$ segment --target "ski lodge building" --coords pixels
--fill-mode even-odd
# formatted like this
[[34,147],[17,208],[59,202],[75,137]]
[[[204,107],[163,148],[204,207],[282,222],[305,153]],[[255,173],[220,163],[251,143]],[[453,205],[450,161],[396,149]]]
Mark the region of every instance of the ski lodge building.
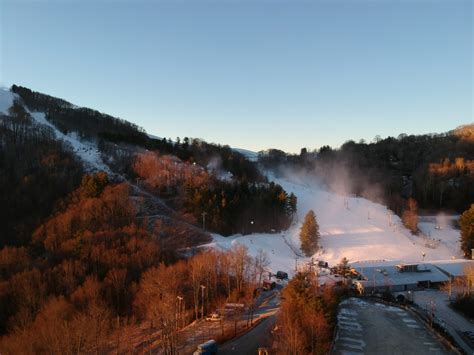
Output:
[[413,291],[431,287],[436,287],[444,283],[459,277],[466,277],[464,272],[466,265],[474,267],[474,260],[455,259],[457,260],[450,260],[436,261],[428,263],[404,263],[392,264],[385,262],[378,265],[359,263],[352,264],[352,272],[356,274],[356,278],[352,282],[355,288],[362,294],[382,293],[386,291],[394,292]]

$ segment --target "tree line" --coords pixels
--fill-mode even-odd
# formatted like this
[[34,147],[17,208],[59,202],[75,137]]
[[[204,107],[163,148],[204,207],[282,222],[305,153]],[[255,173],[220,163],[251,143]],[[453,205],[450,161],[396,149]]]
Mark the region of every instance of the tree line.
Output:
[[296,210],[297,200],[294,194],[288,195],[280,185],[272,183],[251,183],[247,181],[234,180],[230,181],[221,180],[198,165],[182,161],[173,156],[161,155],[151,152],[138,154],[133,166],[136,174],[142,179],[145,186],[155,193],[168,199],[170,205],[193,216],[194,223],[202,223],[204,228],[226,235],[241,233],[280,231],[288,227]]
[[7,115],[0,116],[0,248],[6,245],[24,246],[29,244],[33,230],[53,211],[56,203],[79,185],[83,170],[82,166],[72,151],[61,142],[56,141],[54,134],[50,128],[36,124],[21,104],[15,102]]
[[[30,90],[24,87],[13,85],[11,90],[21,98],[15,107],[28,116],[23,104],[31,111],[44,111],[47,119],[64,133],[76,133],[79,137],[96,140],[104,161],[116,171],[132,181],[144,174],[143,170],[136,167],[149,165],[151,158],[146,154],[136,154],[137,151],[143,150],[159,152],[160,159],[148,174],[148,184],[153,174],[155,180],[163,179],[166,173],[167,182],[154,182],[160,185],[154,192],[169,198],[168,202],[179,211],[189,215],[199,224],[203,213],[208,214],[207,227],[211,230],[225,234],[284,230],[289,224],[296,209],[296,196],[288,195],[279,185],[268,184],[266,178],[261,175],[255,163],[248,160],[242,155],[228,147],[208,143],[198,139],[177,138],[175,142],[164,139],[154,139],[147,136],[143,129],[126,121],[90,109],[77,107],[64,100]],[[58,195],[63,197],[78,184],[79,173],[73,180],[74,184],[67,184],[69,191],[60,190]],[[231,174],[231,181],[223,181],[209,176],[215,177],[227,172]],[[189,174],[184,178],[176,179],[180,173],[179,168]],[[160,160],[174,160],[165,163],[160,165]],[[206,180],[199,181],[199,175]],[[171,165],[176,163],[176,169]]]
[[279,344],[278,352],[284,354],[328,354],[331,350],[331,343],[336,322],[337,307],[344,290],[336,290],[335,288],[326,286],[320,286],[316,274],[307,270],[298,272],[289,282],[282,292],[282,300],[277,322],[280,328],[276,335]]
[[259,153],[259,162],[266,167],[277,170],[282,166],[295,170],[303,170],[321,179],[330,186],[340,182],[344,182],[347,192],[385,203],[400,216],[407,207],[407,199],[413,198],[421,209],[444,209],[461,212],[467,209],[474,199],[474,142],[471,135],[472,125],[467,125],[454,131],[442,134],[410,135],[401,134],[397,138],[391,137],[383,139],[377,136],[372,143],[350,141],[346,142],[338,150],[325,145],[316,151],[309,151],[303,147],[300,154],[293,155],[274,149]]
[[46,119],[56,126],[60,131],[66,134],[75,132],[79,137],[98,141],[99,148],[104,148],[110,143],[125,145],[132,145],[150,150],[159,151],[163,154],[175,155],[182,160],[196,163],[206,168],[212,162],[217,162],[218,168],[229,172],[237,178],[252,181],[264,181],[255,163],[249,161],[241,154],[233,150],[228,146],[209,143],[197,138],[186,137],[181,140],[178,136],[174,142],[170,139],[149,137],[143,129],[135,124],[88,108],[78,107],[62,99],[37,92],[21,86],[13,85],[11,90],[20,96],[22,101],[30,111],[40,111],[45,113]]
[[[169,242],[181,236],[177,230],[162,220],[136,219],[144,200],[134,197],[128,183],[113,183],[104,172],[85,176],[81,163],[63,142],[57,142],[51,128],[37,125],[20,103],[15,103],[8,116],[2,116],[0,123],[0,174],[2,194],[0,270],[0,351],[6,354],[29,353],[45,353],[102,352],[110,350],[112,334],[125,323],[146,322],[164,333],[165,346],[172,346],[176,330],[170,326],[167,313],[156,313],[151,309],[150,298],[156,296],[154,306],[166,308],[167,292],[179,291],[185,302],[183,324],[203,315],[198,306],[206,313],[226,300],[251,303],[256,288],[269,261],[263,253],[258,258],[251,258],[245,248],[238,246],[228,252],[211,251],[184,259],[176,253],[176,244]],[[214,180],[206,170],[189,162],[181,162],[177,157],[165,157],[165,164],[153,173],[156,179],[151,181],[161,194],[174,197],[190,188],[195,188]],[[196,292],[197,284],[206,286],[205,305]],[[178,287],[166,289],[167,283],[173,283],[175,278],[180,282]],[[157,172],[167,169],[175,175],[161,176]],[[181,163],[192,170],[180,170]],[[278,188],[272,193],[281,195],[282,189]]]
[[[29,353],[70,353],[110,351],[113,331],[124,324],[148,322],[149,326],[161,332],[165,350],[176,345],[176,330],[226,302],[239,302],[252,303],[255,289],[268,265],[268,258],[263,251],[253,259],[243,245],[236,245],[229,251],[205,251],[185,259],[180,257],[172,250],[168,250],[159,242],[162,231],[160,224],[151,230],[147,225],[137,224],[135,219],[136,203],[130,197],[127,183],[111,184],[105,172],[83,177],[80,186],[61,202],[55,212],[33,232],[31,243],[23,247],[7,246],[0,250],[0,334],[0,350],[6,354]],[[176,300],[179,295],[183,300],[179,325],[176,316]]]

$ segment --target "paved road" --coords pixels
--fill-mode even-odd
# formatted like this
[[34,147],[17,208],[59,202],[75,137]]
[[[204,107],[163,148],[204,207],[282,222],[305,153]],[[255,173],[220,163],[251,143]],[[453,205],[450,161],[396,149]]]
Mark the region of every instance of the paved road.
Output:
[[338,318],[338,325],[339,331],[334,350],[334,354],[416,354],[451,354],[425,326],[410,313],[402,309],[356,298],[351,298],[342,302]]
[[274,293],[273,296],[264,301],[255,314],[264,318],[260,321],[261,322],[243,335],[226,343],[219,347],[219,354],[246,354],[244,355],[250,354],[254,355],[258,353],[258,347],[271,347],[272,337],[271,331],[275,324],[280,303],[279,293]]
[[272,336],[271,331],[276,321],[276,314],[272,314],[263,320],[248,332],[238,338],[228,342],[220,347],[219,348],[219,354],[227,355],[234,354],[257,355],[259,347],[271,347]]
[[434,305],[434,312],[437,318],[441,319],[458,330],[463,331],[474,331],[474,324],[451,308],[449,305],[448,295],[445,293],[438,290],[427,290],[414,292],[414,302],[424,309],[430,309],[432,301]]

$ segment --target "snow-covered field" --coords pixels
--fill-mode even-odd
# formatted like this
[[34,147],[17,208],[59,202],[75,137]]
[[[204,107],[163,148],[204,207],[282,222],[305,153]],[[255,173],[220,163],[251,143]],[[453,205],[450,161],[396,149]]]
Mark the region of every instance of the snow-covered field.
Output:
[[346,257],[352,262],[375,262],[384,261],[407,262],[421,262],[425,253],[424,261],[460,258],[459,243],[459,231],[455,230],[450,223],[444,223],[441,230],[435,229],[436,221],[423,221],[419,226],[425,234],[429,229],[432,237],[442,240],[434,244],[433,238],[413,236],[402,224],[400,219],[384,206],[362,198],[344,196],[328,191],[315,181],[302,181],[295,177],[279,178],[269,176],[274,182],[281,184],[288,193],[293,192],[298,198],[298,215],[295,223],[287,232],[274,234],[264,234],[240,235],[225,237],[214,235],[213,247],[227,249],[237,242],[246,245],[252,255],[256,255],[259,249],[265,250],[270,257],[273,271],[282,270],[292,273],[297,262],[300,266],[311,259],[299,256],[299,232],[304,215],[311,209],[315,211],[320,228],[322,250],[312,257],[326,261],[331,265],[337,264],[341,258]]

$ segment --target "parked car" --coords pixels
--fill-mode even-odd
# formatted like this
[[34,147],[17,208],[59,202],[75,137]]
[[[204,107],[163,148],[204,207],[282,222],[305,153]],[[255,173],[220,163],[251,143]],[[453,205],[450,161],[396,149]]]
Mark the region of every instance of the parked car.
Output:
[[264,280],[263,283],[263,289],[266,290],[271,290],[275,288],[276,287],[276,283],[273,281],[268,280]]
[[206,321],[217,321],[221,320],[221,314],[217,311],[214,312],[210,314],[210,315],[206,317]]
[[328,263],[324,261],[320,260],[319,262],[318,260],[318,267],[324,268],[328,268]]
[[276,276],[277,279],[283,280],[288,279],[288,274],[285,272],[281,271],[277,271]]
[[212,339],[200,345],[199,344],[196,350],[193,354],[194,355],[216,355],[218,350],[218,346],[216,341]]

